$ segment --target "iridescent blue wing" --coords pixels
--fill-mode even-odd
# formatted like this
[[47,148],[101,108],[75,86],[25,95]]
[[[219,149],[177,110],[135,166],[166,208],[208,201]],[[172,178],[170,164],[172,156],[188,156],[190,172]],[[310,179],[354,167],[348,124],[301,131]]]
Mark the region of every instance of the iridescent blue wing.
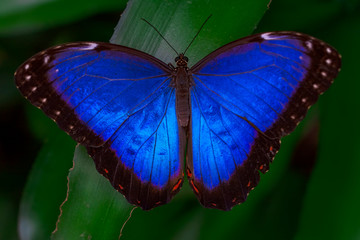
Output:
[[41,109],[75,140],[85,146],[95,162],[97,170],[109,180],[115,189],[124,194],[128,201],[145,209],[167,203],[180,188],[182,183],[182,165],[179,159],[183,159],[183,153],[179,156],[179,149],[185,145],[179,142],[179,132],[176,118],[174,89],[169,86],[171,79],[171,70],[162,62],[151,56],[136,50],[112,44],[89,42],[81,42],[57,46],[44,51],[36,55],[20,66],[15,75],[16,85],[24,96],[33,104]]
[[187,167],[187,173],[191,186],[202,204],[207,207],[229,210],[233,206],[246,200],[249,191],[257,185],[260,178],[259,171],[265,173],[269,168],[269,164],[273,159],[280,146],[280,138],[290,133],[305,115],[307,110],[330,85],[338,73],[341,64],[339,55],[336,50],[325,43],[312,37],[303,34],[291,32],[274,32],[254,35],[228,44],[213,52],[191,68],[193,79],[193,85],[191,89],[191,104],[192,114],[191,118],[190,139]]

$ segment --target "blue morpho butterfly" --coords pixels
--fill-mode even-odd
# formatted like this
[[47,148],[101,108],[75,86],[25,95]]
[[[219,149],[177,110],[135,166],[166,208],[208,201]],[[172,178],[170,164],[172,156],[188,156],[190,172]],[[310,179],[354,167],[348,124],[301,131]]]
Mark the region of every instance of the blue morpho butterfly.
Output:
[[250,190],[258,184],[260,177],[259,172],[265,173],[280,147],[280,139],[291,132],[322,93],[330,86],[340,70],[341,58],[337,51],[326,43],[307,35],[295,32],[267,32],[239,39],[216,50],[191,67],[187,66],[188,58],[182,54],[178,54],[175,67],[141,51],[118,45],[96,42],[81,42],[59,45],[38,53],[20,66],[15,74],[16,84],[22,94],[34,105],[42,110],[76,141],[84,145],[95,162],[97,170],[109,180],[115,189],[122,193],[129,202],[147,210],[166,203],[180,190],[183,182],[183,161],[186,155],[186,174],[194,192],[204,207],[229,210],[235,205],[245,201]]

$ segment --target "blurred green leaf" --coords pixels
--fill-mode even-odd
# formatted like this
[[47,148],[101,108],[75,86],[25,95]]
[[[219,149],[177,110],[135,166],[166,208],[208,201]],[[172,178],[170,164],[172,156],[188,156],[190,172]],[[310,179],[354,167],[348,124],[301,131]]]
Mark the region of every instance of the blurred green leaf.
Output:
[[5,35],[29,32],[41,30],[58,25],[71,22],[101,12],[118,9],[119,13],[125,8],[126,0],[109,0],[95,1],[79,0],[75,1],[69,0],[35,0],[31,1],[19,0],[3,0],[0,4],[0,35]]
[[360,18],[358,14],[354,16],[349,16],[322,33],[336,47],[343,57],[341,72],[331,88],[320,101],[321,109],[321,115],[319,155],[317,165],[313,173],[306,196],[297,239],[358,239],[360,235],[360,226],[359,221],[360,209],[357,205],[360,201],[360,180],[358,170],[360,166],[360,130],[358,126],[360,121],[360,106],[359,95],[360,83],[358,79],[358,66],[360,50],[357,45],[360,41]]
[[22,240],[32,239],[36,240],[49,239],[52,231],[54,230],[57,217],[60,211],[59,207],[66,195],[66,177],[71,166],[71,161],[75,144],[70,137],[63,133],[58,128],[58,132],[51,137],[47,143],[45,143],[34,164],[26,185],[22,198],[20,207],[18,228],[19,234]]
[[120,230],[126,221],[133,206],[128,203],[126,199],[113,188],[108,180],[103,177],[97,172],[93,161],[88,155],[84,147],[78,146],[75,151],[74,160],[74,167],[70,171],[69,175],[68,192],[65,201],[61,207],[61,212],[57,223],[57,227],[52,236],[52,239],[118,239]]
[[62,134],[61,130],[57,127],[56,123],[49,118],[39,109],[34,107],[34,106],[27,102],[26,105],[26,112],[29,128],[33,136],[38,139],[43,141],[45,139],[53,138],[53,136],[57,135]]
[[17,205],[13,200],[12,202],[12,196],[9,194],[1,194],[0,197],[0,213],[1,211],[0,220],[0,239],[12,240],[16,240],[17,238],[16,230],[17,230],[16,222],[17,222],[16,214],[18,206]]
[[269,10],[261,21],[261,25],[262,31],[277,31],[282,30],[301,31],[305,30],[309,31],[313,28],[319,28],[319,26],[328,27],[329,22],[334,21],[334,19],[340,15],[345,4],[341,1],[335,0],[308,0],[298,1],[276,0],[271,3]]

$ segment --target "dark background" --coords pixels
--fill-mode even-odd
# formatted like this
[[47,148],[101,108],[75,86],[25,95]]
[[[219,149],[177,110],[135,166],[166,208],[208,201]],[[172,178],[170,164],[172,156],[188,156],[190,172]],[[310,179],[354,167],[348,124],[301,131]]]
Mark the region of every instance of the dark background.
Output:
[[[303,32],[324,40],[334,46],[343,56],[342,70],[332,86],[320,99],[294,133],[283,139],[282,147],[268,173],[264,175],[258,187],[251,192],[247,201],[229,212],[205,209],[200,206],[187,184],[171,203],[147,213],[137,208],[123,230],[123,235],[128,239],[148,238],[171,239],[266,239],[358,239],[360,235],[360,130],[359,126],[360,94],[359,58],[360,54],[360,1],[320,0],[300,2],[281,0],[271,2],[270,10],[266,11],[266,1],[259,1],[260,11],[256,13],[242,1],[211,1],[194,1],[200,10],[193,9],[193,24],[188,20],[177,22],[180,34],[188,29],[196,31],[208,14],[212,13],[214,17],[205,28],[203,38],[199,36],[199,42],[210,47],[202,47],[195,42],[188,54],[198,60],[210,50],[252,32],[287,30]],[[118,234],[132,207],[96,173],[91,165],[88,171],[79,172],[92,164],[80,147],[75,155],[76,168],[69,177],[71,192],[67,195],[67,177],[73,162],[75,143],[39,110],[30,105],[17,91],[13,79],[13,74],[19,65],[34,54],[56,44],[78,41],[109,41],[120,16],[126,6],[126,1],[79,1],[59,0],[47,2],[0,1],[0,235],[0,239],[48,239],[60,214],[59,205],[68,198],[68,205],[63,207],[62,218],[53,239],[87,239],[114,239]],[[157,9],[142,5],[136,0],[127,5],[132,10],[124,14],[126,26],[138,25],[138,19],[145,16],[162,27],[161,22],[173,22],[183,17],[175,15],[182,10],[179,1],[151,1],[147,4],[167,4],[172,11],[167,15],[156,13]],[[187,44],[194,34],[190,32],[167,39],[172,43],[185,42],[178,49]],[[85,189],[85,184],[96,186],[92,193],[83,194],[78,188]],[[155,55],[165,61],[174,57],[164,51]],[[246,17],[229,21],[225,16],[233,13]],[[235,33],[226,35],[213,32],[211,27]],[[151,49],[143,49],[128,39],[128,45],[151,53]],[[106,186],[110,195],[98,194]],[[124,35],[133,34],[130,28]],[[155,45],[153,41],[148,41],[146,45]],[[60,235],[62,231],[74,235]],[[105,198],[107,202],[98,202]],[[93,181],[91,177],[100,178]]]

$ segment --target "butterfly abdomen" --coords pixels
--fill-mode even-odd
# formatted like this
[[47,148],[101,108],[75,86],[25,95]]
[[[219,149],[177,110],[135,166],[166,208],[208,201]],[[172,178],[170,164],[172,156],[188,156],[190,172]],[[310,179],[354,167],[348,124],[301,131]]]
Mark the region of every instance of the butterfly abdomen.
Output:
[[189,123],[190,115],[190,77],[185,67],[178,67],[175,81],[176,93],[176,112],[178,121],[181,127],[187,127]]

